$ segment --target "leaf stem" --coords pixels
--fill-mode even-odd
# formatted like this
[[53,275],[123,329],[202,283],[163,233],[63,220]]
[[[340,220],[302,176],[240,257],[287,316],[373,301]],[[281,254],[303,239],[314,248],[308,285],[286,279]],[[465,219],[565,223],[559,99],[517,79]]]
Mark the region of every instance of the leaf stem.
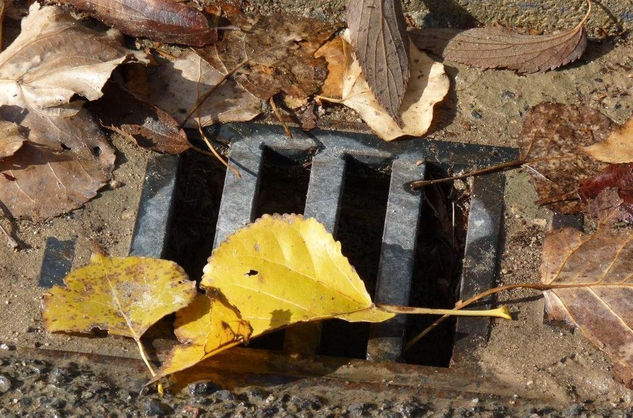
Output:
[[[543,291],[557,289],[590,287],[598,285],[598,282],[590,282],[586,283],[552,283],[548,284],[538,283],[521,283],[499,286],[480,293],[464,301],[458,301],[455,305],[455,310],[459,310],[487,297],[500,292],[522,288]],[[453,314],[445,314],[430,325],[420,333],[405,344],[404,351],[408,350],[421,339],[445,320]]]
[[416,307],[410,307],[394,305],[378,304],[375,306],[384,311],[399,314],[425,314],[436,315],[477,317],[481,316],[488,317],[495,317],[507,319],[512,319],[508,309],[504,305],[495,309],[485,310],[470,310],[448,309],[439,309]]
[[156,374],[145,352],[145,350],[140,338],[136,339],[135,337],[135,340],[138,346],[141,357],[145,364],[149,370],[153,378]]

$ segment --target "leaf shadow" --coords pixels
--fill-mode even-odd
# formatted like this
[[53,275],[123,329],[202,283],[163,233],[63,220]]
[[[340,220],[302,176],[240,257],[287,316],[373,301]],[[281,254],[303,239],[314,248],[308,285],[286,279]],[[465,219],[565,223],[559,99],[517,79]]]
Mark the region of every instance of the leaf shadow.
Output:
[[422,23],[424,27],[452,27],[469,28],[477,25],[478,21],[470,12],[454,0],[422,0],[429,12],[423,19]]

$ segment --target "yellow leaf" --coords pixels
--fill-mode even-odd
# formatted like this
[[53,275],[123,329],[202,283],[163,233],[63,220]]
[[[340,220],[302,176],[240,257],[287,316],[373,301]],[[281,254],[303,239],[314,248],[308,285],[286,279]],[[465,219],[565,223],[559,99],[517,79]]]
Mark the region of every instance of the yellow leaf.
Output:
[[241,318],[249,322],[253,330],[251,337],[299,322],[331,318],[339,318],[354,321],[382,322],[395,316],[375,307],[362,281],[347,259],[342,255],[340,243],[335,241],[322,224],[314,219],[305,219],[299,215],[266,215],[250,225],[240,230],[230,237],[215,250],[204,270],[201,286],[217,289],[227,298],[228,302],[239,310]]
[[239,317],[239,312],[224,301],[221,295],[215,295],[211,298],[205,295],[198,295],[192,304],[177,312],[175,324],[175,333],[178,339],[182,344],[173,348],[165,362],[152,381],[157,380],[162,377],[187,368],[201,361],[218,353],[248,340],[252,331],[250,325]]
[[584,151],[588,153],[592,157],[597,160],[602,162],[614,164],[629,163],[633,162],[633,116],[623,125],[613,131],[605,141],[584,147]]
[[[416,48],[414,44],[410,42],[410,63],[411,73],[400,111],[402,122],[402,127],[381,107],[363,75],[360,65],[351,52],[352,48],[346,41],[347,32],[343,37],[343,49],[347,62],[342,82],[342,99],[322,97],[322,99],[342,104],[358,112],[361,117],[378,136],[386,141],[390,141],[405,135],[420,136],[426,133],[433,119],[433,109],[434,105],[444,99],[449,90],[450,82],[442,64],[434,61],[423,52]],[[333,46],[321,49],[321,54],[327,59],[329,66],[337,67],[340,60],[340,52]],[[333,78],[335,74],[327,80],[329,91],[336,92],[337,81]]]
[[94,255],[91,264],[70,273],[64,280],[66,287],[56,286],[44,296],[43,320],[47,331],[88,332],[95,328],[106,330],[111,334],[130,337],[136,340],[142,355],[144,355],[139,339],[148,328],[163,317],[180,309],[191,303],[197,294],[195,284],[177,264],[171,261],[136,257],[127,257],[123,258]]

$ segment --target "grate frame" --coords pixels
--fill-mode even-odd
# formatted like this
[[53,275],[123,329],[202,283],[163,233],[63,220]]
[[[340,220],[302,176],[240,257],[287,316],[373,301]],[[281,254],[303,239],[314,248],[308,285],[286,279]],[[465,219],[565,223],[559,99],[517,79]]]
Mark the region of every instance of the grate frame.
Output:
[[[214,242],[214,248],[236,230],[252,221],[265,147],[292,159],[311,154],[311,170],[304,215],[317,218],[331,233],[336,231],[340,209],[347,157],[371,166],[391,166],[391,176],[376,289],[373,299],[379,303],[406,305],[409,299],[422,197],[422,191],[411,192],[408,183],[424,176],[426,164],[435,164],[445,170],[472,170],[474,162],[479,166],[491,165],[517,158],[517,149],[435,141],[422,138],[391,143],[384,142],[374,136],[360,133],[318,130],[306,132],[293,128],[293,139],[287,138],[281,126],[250,123],[234,123],[206,129],[210,138],[230,143],[229,164],[241,173],[240,180],[227,169]],[[465,299],[493,285],[497,268],[503,211],[504,175],[499,172],[476,177],[473,184],[459,297]],[[152,158],[148,163],[129,255],[161,257],[165,252],[178,168],[178,156],[160,155]],[[400,316],[385,323],[372,325],[366,358],[373,361],[396,361],[402,352],[405,318]],[[486,339],[489,331],[489,320],[469,318],[457,320],[452,365],[467,362],[469,350]],[[60,268],[69,270],[70,262],[58,263],[59,244],[48,239],[39,283],[44,287],[53,286],[50,277],[64,275]],[[304,325],[303,333],[318,334],[318,325]],[[318,337],[314,345],[300,354],[314,354]],[[285,348],[292,350],[292,335],[287,338]]]

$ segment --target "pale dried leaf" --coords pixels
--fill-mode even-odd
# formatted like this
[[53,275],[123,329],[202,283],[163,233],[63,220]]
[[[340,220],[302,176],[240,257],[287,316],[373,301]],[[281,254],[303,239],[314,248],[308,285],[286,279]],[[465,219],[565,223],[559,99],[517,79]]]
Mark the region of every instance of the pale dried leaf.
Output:
[[[174,61],[161,65],[150,79],[151,93],[151,101],[159,107],[173,116],[181,124],[189,112],[198,102],[201,97],[220,82],[225,73],[220,72],[194,51],[187,51]],[[198,116],[202,127],[218,123],[222,123],[251,120],[261,112],[261,100],[231,79],[228,79],[214,91],[211,95],[187,121],[185,127],[196,128]]]
[[410,72],[414,71],[409,55],[411,48],[400,0],[349,0],[347,7],[347,15],[346,19],[349,30],[350,42],[366,80],[377,101],[395,121],[400,122],[401,108],[404,104],[404,100],[410,78]]
[[[410,51],[411,67],[413,72],[404,97],[400,116],[402,127],[381,107],[364,78],[358,61],[348,52],[348,64],[343,81],[342,100],[332,100],[349,107],[358,112],[361,117],[380,138],[389,141],[405,135],[420,136],[426,133],[432,122],[434,105],[442,100],[448,92],[450,86],[450,82],[442,64],[434,61],[412,45]],[[349,52],[349,44],[344,50]]]
[[629,384],[633,371],[633,277],[633,231],[629,229],[614,229],[604,226],[590,236],[574,229],[568,228],[556,231],[547,236],[544,243],[541,281],[546,284],[566,285],[579,287],[561,288],[544,292],[547,311],[552,319],[564,320],[578,327],[584,335],[598,347],[608,354],[620,370],[626,370],[625,383]]
[[507,68],[523,73],[530,73],[551,70],[572,62],[580,58],[586,49],[587,41],[587,35],[584,25],[589,13],[574,29],[561,33],[545,35],[530,35],[522,34],[507,28],[499,27],[483,27],[462,31],[444,28],[435,29],[431,28],[414,29],[410,32],[414,44],[421,49],[431,51],[449,61],[487,69],[492,68]]
[[633,116],[623,125],[613,131],[606,141],[583,148],[590,156],[599,161],[615,164],[628,163],[633,163]]
[[540,197],[540,203],[555,211],[563,213],[576,213],[584,208],[578,194],[578,186],[581,181],[595,175],[606,168],[606,164],[596,161],[582,151],[582,147],[603,141],[613,129],[614,124],[610,119],[597,111],[586,107],[553,103],[542,103],[535,106],[525,115],[519,144],[522,160],[535,160],[524,165],[531,176],[531,181]]
[[210,28],[207,20],[203,13],[193,8],[174,0],[59,0],[60,3],[70,4],[80,10],[86,12],[108,25],[116,28],[125,34],[137,37],[144,37],[161,42],[182,44],[199,47],[213,42],[218,38],[215,29]]

